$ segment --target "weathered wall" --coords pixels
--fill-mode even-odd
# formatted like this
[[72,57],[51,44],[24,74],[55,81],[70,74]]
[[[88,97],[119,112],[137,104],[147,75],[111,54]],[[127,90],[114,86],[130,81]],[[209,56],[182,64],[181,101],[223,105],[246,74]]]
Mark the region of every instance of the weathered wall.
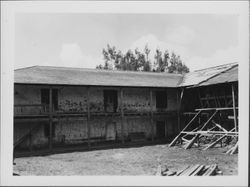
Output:
[[[57,119],[55,127],[55,132],[54,143],[61,143],[72,144],[86,142],[88,137],[87,128],[87,122],[85,117],[68,117],[64,118],[62,117]],[[58,89],[58,110],[62,112],[87,112],[87,87],[54,87]],[[149,89],[143,88],[124,88],[124,100],[123,102],[124,112],[150,112],[150,98]],[[112,118],[106,117],[91,117],[90,123],[91,129],[91,138],[97,140],[103,140],[107,139],[106,135],[109,127],[113,125],[115,126],[116,135],[116,139],[121,139],[121,117],[116,117]],[[15,105],[20,104],[41,104],[41,95],[40,90],[45,86],[27,86],[15,85],[15,97],[14,101]],[[137,116],[133,117],[124,117],[124,135],[126,140],[130,132],[144,132],[147,138],[151,138],[152,134],[152,129],[149,116]],[[103,88],[99,87],[90,87],[90,112],[104,112],[104,107]],[[177,127],[176,117],[172,118],[166,116],[162,119],[157,117],[153,120],[154,128],[153,134],[155,135],[156,131],[156,127],[155,125],[157,120],[166,120],[166,136],[176,133],[176,125]],[[36,124],[39,122],[26,123],[16,122],[14,129],[15,141],[16,141],[25,134],[27,134],[31,126]],[[36,146],[44,146],[48,144],[48,139],[44,134],[44,128],[42,125],[39,130],[32,136],[32,144]],[[173,111],[177,110],[177,105],[176,90],[172,89],[167,89],[168,105],[165,111]],[[24,114],[31,113],[39,114],[39,110],[36,111],[34,108],[29,108],[29,110],[25,109],[19,110],[19,114]],[[118,113],[120,110],[120,93],[118,88],[104,88],[107,89],[114,89],[118,90]],[[155,102],[156,104],[155,95],[155,91],[158,89],[153,89],[153,110],[156,111]],[[28,146],[29,142],[28,140],[22,144],[22,148]],[[44,124],[49,122],[40,122]]]
[[[58,89],[58,105],[59,111],[70,112],[87,112],[87,87],[54,87]],[[150,111],[150,100],[149,89],[145,88],[125,88],[124,93],[123,102],[124,112],[145,112]],[[41,104],[41,89],[47,87],[43,86],[15,85],[15,96],[14,103],[15,105],[26,104]],[[97,87],[90,87],[90,112],[103,112],[104,110],[103,88]],[[167,89],[167,94],[168,102],[167,107],[164,111],[172,111],[177,110],[177,95],[175,89]],[[15,110],[15,112],[23,113],[26,112],[35,113],[35,107],[23,107],[22,110]],[[156,106],[155,91],[159,90],[161,89],[153,89],[153,110],[156,111]],[[105,88],[106,89],[116,89],[118,92],[118,112],[120,105],[120,96],[119,89],[115,88]]]

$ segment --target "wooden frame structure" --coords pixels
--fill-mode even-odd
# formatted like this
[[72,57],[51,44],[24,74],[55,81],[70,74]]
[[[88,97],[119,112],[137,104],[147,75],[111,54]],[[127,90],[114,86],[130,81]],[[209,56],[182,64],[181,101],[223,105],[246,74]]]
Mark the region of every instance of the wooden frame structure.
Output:
[[[201,108],[195,110],[195,111],[189,114],[195,115],[180,132],[175,138],[169,145],[169,147],[173,146],[178,143],[185,143],[184,148],[187,149],[191,148],[193,145],[200,146],[200,138],[208,136],[214,138],[209,143],[203,150],[206,150],[213,147],[220,142],[222,146],[222,140],[229,137],[232,137],[236,139],[236,144],[226,153],[234,154],[238,149],[238,118],[237,113],[238,108],[236,105],[236,96],[234,84],[231,84],[231,88],[232,94],[228,102],[226,95],[219,97],[215,95],[213,97],[205,98],[201,98],[200,93],[198,87],[198,92],[200,103]],[[226,113],[227,117],[234,120],[234,127],[228,130],[221,125],[220,123],[215,121],[216,116],[221,115],[221,113]],[[200,124],[200,118],[204,112],[208,114],[206,121]],[[209,108],[209,99],[214,101],[216,107],[212,108]],[[233,117],[230,117],[228,111],[233,112]],[[221,99],[225,100],[223,104],[219,101]],[[231,107],[228,106],[231,104]],[[186,138],[189,137],[189,139]]]

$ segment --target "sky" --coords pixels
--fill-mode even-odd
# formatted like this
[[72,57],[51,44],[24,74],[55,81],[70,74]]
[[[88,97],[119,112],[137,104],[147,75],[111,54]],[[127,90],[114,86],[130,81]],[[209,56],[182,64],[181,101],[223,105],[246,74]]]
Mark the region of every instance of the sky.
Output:
[[17,13],[15,19],[15,69],[25,67],[37,65],[94,68],[98,65],[104,63],[102,51],[109,44],[124,52],[128,50],[137,48],[142,51],[146,44],[151,50],[150,60],[153,61],[154,52],[157,48],[163,51],[167,50],[175,53],[179,55],[184,63],[189,67],[191,71],[204,68],[238,61],[238,39],[238,16],[235,14],[138,14],[130,13],[126,14],[106,13]]

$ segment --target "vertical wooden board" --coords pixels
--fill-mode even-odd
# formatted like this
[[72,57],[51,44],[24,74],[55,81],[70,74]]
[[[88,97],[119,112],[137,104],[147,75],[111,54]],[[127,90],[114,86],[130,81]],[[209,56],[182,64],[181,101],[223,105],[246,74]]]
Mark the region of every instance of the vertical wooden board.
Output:
[[124,105],[123,98],[123,88],[121,88],[120,91],[120,95],[121,103],[120,101],[121,105],[120,107],[121,109],[121,133],[122,143],[124,143],[124,114],[123,103]]
[[152,132],[151,137],[152,135],[151,140],[154,141],[154,127],[153,112],[153,94],[152,89],[149,90],[150,94],[150,115],[151,129],[151,134]]
[[91,88],[87,87],[87,128],[88,140],[88,144],[89,148],[91,145],[90,141],[91,137],[91,133],[90,118],[90,89]]
[[237,132],[237,115],[236,110],[235,95],[234,86],[232,83],[232,93],[233,107],[234,118],[235,132]]
[[49,148],[51,151],[52,147],[52,122],[53,124],[52,120],[52,116],[53,118],[52,114],[53,110],[52,101],[52,89],[50,86],[49,91]]

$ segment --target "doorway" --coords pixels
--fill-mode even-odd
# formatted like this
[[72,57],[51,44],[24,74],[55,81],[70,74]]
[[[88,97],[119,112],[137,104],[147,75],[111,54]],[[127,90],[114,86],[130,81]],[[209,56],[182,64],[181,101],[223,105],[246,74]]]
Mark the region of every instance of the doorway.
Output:
[[[46,107],[46,111],[49,111],[49,106],[50,100],[49,93],[49,89],[41,89],[41,104],[44,104]],[[56,89],[52,89],[52,102],[53,110],[58,110],[58,90]]]
[[118,103],[118,97],[117,90],[104,90],[104,111],[107,112],[115,112],[117,111]]
[[166,136],[165,137],[166,131],[165,121],[157,121],[156,124],[156,138],[159,139],[164,139]]

